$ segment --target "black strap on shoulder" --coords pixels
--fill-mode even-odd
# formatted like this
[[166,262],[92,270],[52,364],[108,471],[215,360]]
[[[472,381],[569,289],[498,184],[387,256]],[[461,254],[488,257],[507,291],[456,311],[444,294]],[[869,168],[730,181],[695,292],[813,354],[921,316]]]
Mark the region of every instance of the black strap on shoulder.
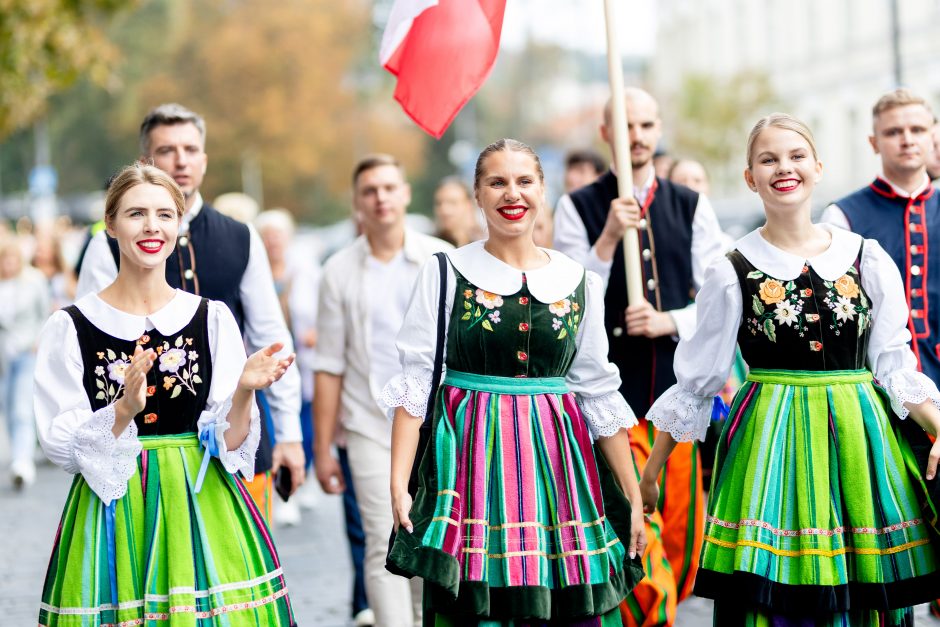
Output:
[[741,252],[735,249],[726,253],[726,256],[732,264],[738,277],[739,286],[742,296],[742,302],[746,312],[749,308],[749,292],[746,282],[747,274],[753,269]]
[[435,397],[441,381],[443,365],[446,320],[445,316],[447,281],[447,268],[446,253],[439,252],[434,255],[438,260],[439,265],[440,283],[438,306],[436,342],[436,348],[434,362],[434,368],[432,376],[431,394],[429,396],[424,421],[429,422],[433,416]]

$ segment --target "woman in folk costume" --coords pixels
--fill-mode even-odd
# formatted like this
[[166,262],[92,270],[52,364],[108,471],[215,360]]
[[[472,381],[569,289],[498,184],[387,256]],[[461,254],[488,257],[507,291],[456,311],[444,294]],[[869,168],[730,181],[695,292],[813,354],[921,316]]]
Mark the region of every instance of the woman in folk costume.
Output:
[[877,242],[834,227],[814,225],[810,218],[812,191],[822,172],[810,131],[790,115],[774,114],[758,121],[748,140],[746,182],[763,200],[767,224],[738,241],[735,250],[712,265],[699,296],[696,334],[679,344],[675,367],[678,383],[657,400],[649,414],[661,431],[640,483],[646,505],[652,507],[658,497],[657,476],[676,441],[703,437],[712,413],[713,396],[720,391],[732,366],[737,342],[751,371],[733,403],[718,446],[708,508],[705,542],[694,592],[715,599],[715,625],[837,625],[842,626],[913,625],[911,605],[935,598],[940,581],[935,532],[936,516],[925,481],[935,477],[940,444],[925,446],[931,457],[916,461],[910,444],[927,438],[919,427],[935,434],[940,423],[940,395],[934,383],[916,371],[915,359],[908,346],[907,311],[899,271]]
[[[425,579],[425,625],[621,625],[618,604],[643,576],[639,559],[644,547],[642,504],[626,430],[637,421],[618,391],[620,380],[616,367],[608,362],[603,317],[603,287],[599,278],[560,253],[536,247],[531,236],[538,211],[544,211],[544,178],[539,158],[528,146],[505,138],[485,148],[477,162],[474,189],[488,226],[488,238],[447,254],[447,263],[431,259],[420,276],[398,340],[404,370],[384,387],[383,401],[395,409],[392,450],[392,503],[398,531],[389,559],[393,567]],[[430,394],[434,403],[429,446],[420,461],[418,494],[412,503],[407,486]],[[438,390],[432,390],[436,345],[433,331],[441,314],[446,373]],[[441,268],[445,268],[446,287],[441,297]]]
[[47,573],[38,623],[45,626],[138,625],[270,626],[294,624],[281,566],[268,529],[242,483],[232,476],[237,471],[250,478],[259,437],[259,420],[252,393],[279,379],[294,359],[276,359],[277,343],[247,358],[236,322],[226,306],[171,288],[165,281],[165,260],[173,250],[184,206],[183,195],[170,177],[155,167],[136,165],[125,168],[112,182],[106,200],[105,220],[110,234],[118,240],[121,256],[119,275],[112,285],[51,316],[41,335],[37,361],[35,409],[40,441],[49,459],[76,475],[65,506]]

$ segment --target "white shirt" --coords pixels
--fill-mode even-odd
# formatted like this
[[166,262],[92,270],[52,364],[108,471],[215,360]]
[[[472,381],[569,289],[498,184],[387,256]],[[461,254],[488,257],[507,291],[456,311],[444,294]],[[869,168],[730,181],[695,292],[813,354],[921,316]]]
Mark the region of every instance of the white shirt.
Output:
[[[603,261],[597,256],[596,247],[590,244],[586,228],[570,197],[567,193],[559,199],[554,216],[554,246],[601,277],[606,288],[613,260]],[[722,232],[713,208],[706,196],[700,193],[693,218],[691,250],[693,284],[697,291],[703,283],[706,267],[718,256],[727,250],[728,239]],[[669,312],[674,320],[679,338],[689,337],[695,329],[695,303]],[[652,173],[644,186],[634,187],[634,195],[641,206],[645,203],[655,177]]]
[[398,352],[394,343],[388,340],[397,335],[401,327],[412,291],[420,266],[408,263],[402,251],[392,259],[386,264],[369,254],[365,276],[366,290],[370,297],[370,311],[369,315],[370,333],[371,366],[370,373],[371,380],[383,383],[395,376],[400,371]]
[[[738,332],[743,316],[741,289],[732,262],[721,256],[708,270],[704,284],[697,297],[698,321],[694,335],[679,342],[674,363],[677,382],[658,399],[648,413],[648,418],[660,429],[670,432],[678,441],[703,440],[711,417],[713,398],[724,386],[733,365]],[[867,239],[864,244],[860,270],[861,283],[871,301],[872,320],[867,357],[868,367],[889,393],[893,410],[903,419],[909,414],[904,402],[920,403],[929,398],[940,407],[940,392],[930,379],[917,371],[916,360],[909,347],[908,312],[901,277],[894,263],[875,240]],[[826,251],[808,260],[779,249],[769,243],[755,230],[737,242],[736,247],[753,265],[766,274],[780,280],[791,280],[799,277],[805,262],[823,279],[835,282],[854,262],[861,240],[859,235],[828,225],[821,225],[832,233],[832,243]]]
[[[41,332],[35,372],[34,410],[40,444],[49,459],[71,474],[81,473],[89,486],[105,504],[124,495],[128,480],[136,471],[136,459],[141,450],[133,420],[117,439],[112,433],[115,417],[113,403],[93,412],[83,381],[84,363],[75,326],[68,313],[61,309],[51,316]],[[230,472],[240,471],[247,479],[253,475],[255,453],[260,440],[260,421],[257,408],[253,403],[249,434],[238,448],[228,451],[223,435],[229,426],[227,416],[246,358],[240,332],[230,310],[221,302],[210,300],[208,314],[208,334],[212,364],[212,374],[206,407],[198,419],[198,429],[215,428],[222,464]],[[178,289],[173,299],[159,310],[147,316],[132,315],[113,308],[93,293],[76,301],[76,306],[91,324],[109,335],[125,340],[135,340],[154,327],[163,335],[172,335],[184,328],[194,317],[201,298]]]
[[290,284],[288,298],[291,329],[294,337],[298,339],[296,346],[296,362],[300,374],[302,399],[308,402],[312,400],[314,392],[314,369],[316,361],[316,347],[306,347],[303,343],[303,338],[309,330],[316,330],[318,298],[321,268],[310,252],[297,250],[289,257],[288,270]]
[[[841,228],[848,230],[852,230],[846,215],[836,203],[831,203],[824,211],[820,218],[820,222],[832,224]],[[891,188],[895,194],[902,198],[915,198],[929,187],[932,183],[925,173],[923,183],[912,193],[907,192],[882,175],[881,177]]]
[[[317,327],[318,337],[316,372],[324,372],[343,377],[340,410],[340,421],[345,430],[360,434],[386,447],[391,447],[391,426],[377,403],[385,382],[374,379],[372,365],[373,327],[370,319],[375,295],[369,292],[366,277],[370,251],[367,238],[361,235],[353,243],[334,254],[324,265],[321,279]],[[404,262],[415,272],[436,252],[453,248],[444,241],[406,229],[403,253]],[[397,296],[411,295],[414,287],[413,273],[410,279],[402,280],[395,279],[394,291]],[[393,334],[384,339],[390,347],[394,345]]]
[[[240,283],[239,290],[244,313],[244,339],[249,353],[253,353],[275,342],[283,342],[284,348],[279,354],[284,357],[294,351],[293,343],[277,298],[269,263],[262,241],[252,225],[248,225],[250,237],[248,263]],[[265,391],[271,409],[276,442],[302,442],[302,433],[299,420],[300,402],[300,377],[297,369],[289,368],[282,378]],[[85,255],[76,290],[76,298],[101,291],[115,280],[118,270],[108,244],[106,232],[101,231],[92,238]],[[187,232],[191,221],[199,214],[203,205],[201,195],[197,194],[195,205],[184,215],[180,233]]]
[[[621,381],[618,368],[608,361],[608,344],[604,321],[604,290],[601,278],[588,271],[585,292],[585,316],[576,337],[577,352],[565,378],[594,438],[610,436],[637,423],[635,415],[619,392]],[[439,264],[431,259],[422,270],[397,341],[401,364],[400,372],[384,387],[381,402],[390,418],[397,407],[403,407],[413,416],[424,418],[431,387],[435,354],[440,282]],[[522,271],[506,264],[486,251],[482,242],[474,242],[449,253],[447,284],[448,291],[445,297],[445,328],[448,328],[455,295],[456,278],[454,267],[471,283],[484,290],[503,296],[515,295],[522,287]],[[546,305],[562,300],[575,290],[584,276],[585,268],[560,252],[543,249],[550,256],[550,263],[538,269],[525,271],[526,285],[533,298]],[[446,362],[446,340],[444,352]]]

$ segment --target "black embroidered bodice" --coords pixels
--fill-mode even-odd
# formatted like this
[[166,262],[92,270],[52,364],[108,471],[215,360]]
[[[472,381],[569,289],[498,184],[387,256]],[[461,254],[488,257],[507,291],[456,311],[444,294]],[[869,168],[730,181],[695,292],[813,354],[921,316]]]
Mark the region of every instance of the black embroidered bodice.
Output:
[[75,305],[65,308],[72,319],[76,329],[84,367],[84,385],[93,410],[98,410],[112,403],[123,395],[124,371],[137,345],[155,350],[158,354],[147,377],[148,385],[146,406],[134,419],[140,436],[184,434],[197,432],[197,421],[207,402],[212,373],[212,367],[208,336],[208,300],[203,298],[190,322],[178,332],[166,337],[154,328],[136,340],[125,340],[114,337],[93,325]]
[[770,276],[755,267],[737,249],[727,254],[737,273],[743,299],[743,318],[738,333],[738,343],[745,361],[750,368],[784,370],[823,371],[865,369],[871,321],[870,300],[862,287],[858,270],[861,254],[861,247],[855,261],[836,281],[823,280],[809,264],[804,266],[799,276],[792,280],[781,280]]

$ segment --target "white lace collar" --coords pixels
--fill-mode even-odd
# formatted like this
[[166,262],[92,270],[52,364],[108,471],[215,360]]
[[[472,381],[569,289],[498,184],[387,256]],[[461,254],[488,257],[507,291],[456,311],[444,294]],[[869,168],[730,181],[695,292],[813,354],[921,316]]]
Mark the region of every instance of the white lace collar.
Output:
[[550,257],[550,263],[537,269],[522,271],[513,267],[498,259],[485,250],[482,240],[464,246],[448,253],[448,257],[455,268],[469,281],[481,289],[503,296],[508,296],[516,293],[522,288],[522,278],[525,273],[527,286],[533,297],[544,303],[553,303],[568,297],[577,287],[583,278],[585,270],[582,266],[562,253],[551,249],[543,249]]
[[108,334],[124,340],[136,340],[148,330],[155,328],[163,335],[171,335],[179,331],[189,323],[195,314],[201,300],[199,296],[177,289],[174,297],[163,307],[147,316],[141,316],[124,312],[115,308],[104,301],[95,293],[88,294],[77,301],[75,305],[95,327]]
[[832,234],[832,240],[828,249],[812,258],[806,259],[778,248],[765,240],[758,228],[736,242],[735,248],[753,265],[766,274],[780,280],[793,280],[799,276],[805,263],[809,265],[823,280],[833,281],[842,276],[855,261],[862,239],[860,235],[828,224],[818,225]]

